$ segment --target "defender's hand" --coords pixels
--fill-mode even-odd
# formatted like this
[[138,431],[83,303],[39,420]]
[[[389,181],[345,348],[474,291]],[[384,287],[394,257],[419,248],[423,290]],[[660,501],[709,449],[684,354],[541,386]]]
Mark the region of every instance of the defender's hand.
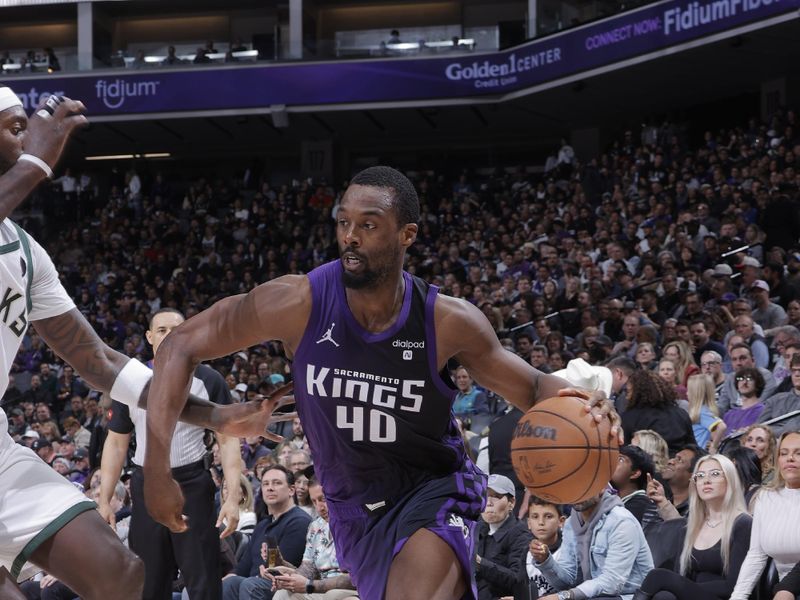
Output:
[[603,391],[598,390],[594,391],[590,391],[574,388],[565,388],[558,391],[560,396],[573,396],[581,398],[587,401],[585,409],[587,413],[592,413],[597,423],[601,423],[603,419],[608,418],[611,423],[611,427],[609,435],[617,438],[619,445],[624,445],[624,434],[621,428],[621,420],[612,403]]
[[147,511],[154,520],[169,528],[172,533],[181,533],[188,530],[187,518],[182,512],[184,504],[184,497],[179,485],[169,474],[163,475],[151,474],[145,470],[144,483],[144,494]]
[[[53,169],[58,162],[70,137],[79,129],[88,125],[88,121],[83,114],[86,110],[82,102],[73,100],[65,97],[58,98],[51,96],[41,101],[28,121],[28,125],[23,144],[24,151],[41,159]],[[51,116],[44,108],[49,100],[51,105],[56,104]]]
[[293,383],[291,382],[280,387],[267,398],[261,398],[243,403],[215,407],[212,419],[214,423],[214,430],[233,437],[244,437],[261,436],[279,443],[283,441],[282,437],[266,430],[270,423],[292,420],[296,417],[296,413],[281,413],[273,415],[274,410],[294,403],[294,397],[286,395],[293,390]]

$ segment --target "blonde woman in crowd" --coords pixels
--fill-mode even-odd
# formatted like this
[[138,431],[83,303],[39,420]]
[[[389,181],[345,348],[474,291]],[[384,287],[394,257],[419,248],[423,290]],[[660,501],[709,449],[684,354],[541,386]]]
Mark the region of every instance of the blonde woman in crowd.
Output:
[[709,375],[699,374],[688,377],[687,394],[689,405],[689,415],[692,422],[695,439],[698,446],[709,451],[718,447],[719,442],[724,436],[727,429],[724,422],[719,416],[715,395],[715,387],[712,379]]
[[741,445],[754,451],[760,460],[762,475],[762,483],[766,484],[771,481],[775,473],[775,454],[777,441],[773,431],[768,425],[760,424],[753,424],[744,431],[740,439]]
[[665,345],[662,351],[662,356],[673,361],[677,373],[678,385],[686,385],[689,377],[700,372],[699,368],[695,363],[690,347],[683,341],[677,340],[669,342]]
[[683,546],[679,561],[679,572],[658,568],[648,574],[633,600],[668,600],[727,599],[733,589],[749,547],[752,521],[746,510],[742,488],[734,464],[725,456],[716,454],[699,459],[695,467],[689,491],[689,510]]
[[800,469],[800,431],[785,433],[780,439],[777,452],[775,477],[768,487],[764,487],[755,497],[752,534],[750,547],[730,600],[747,600],[760,578],[768,559],[772,558],[780,578],[784,578],[800,560]]
[[669,458],[668,444],[661,435],[652,430],[640,430],[635,432],[631,439],[631,444],[640,448],[650,455],[654,462],[657,473],[661,473],[667,465]]

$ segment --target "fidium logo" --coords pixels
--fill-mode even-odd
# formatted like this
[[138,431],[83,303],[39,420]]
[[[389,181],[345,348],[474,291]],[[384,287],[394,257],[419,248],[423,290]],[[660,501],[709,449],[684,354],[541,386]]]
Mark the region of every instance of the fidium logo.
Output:
[[128,98],[148,96],[155,96],[161,81],[127,81],[120,79],[108,81],[104,79],[100,79],[95,84],[97,97],[110,109],[117,109],[121,107]]

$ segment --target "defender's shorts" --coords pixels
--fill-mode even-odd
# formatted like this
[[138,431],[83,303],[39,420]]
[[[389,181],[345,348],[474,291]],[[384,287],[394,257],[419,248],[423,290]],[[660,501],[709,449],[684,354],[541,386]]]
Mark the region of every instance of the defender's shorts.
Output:
[[50,467],[28,448],[17,444],[5,446],[0,455],[0,566],[5,566],[16,580],[27,579],[39,569],[27,562],[31,554],[42,544],[78,515],[96,507],[95,503],[88,499],[72,484]]
[[340,566],[349,572],[362,600],[383,600],[392,560],[400,551],[408,538],[421,528],[426,528],[436,534],[452,548],[462,568],[467,585],[464,599],[478,598],[472,563],[474,550],[474,531],[477,520],[485,504],[486,476],[473,466],[469,471],[456,473],[424,483],[393,504],[371,511],[363,505],[328,502],[331,528]]

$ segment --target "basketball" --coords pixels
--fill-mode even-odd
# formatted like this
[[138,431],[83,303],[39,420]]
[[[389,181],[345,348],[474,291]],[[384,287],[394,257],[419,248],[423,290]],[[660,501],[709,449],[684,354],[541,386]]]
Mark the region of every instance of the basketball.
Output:
[[597,423],[592,415],[585,411],[585,401],[575,397],[554,397],[542,401],[531,409],[519,420],[512,437],[511,448],[512,462],[517,476],[533,495],[558,504],[573,504],[581,502],[601,492],[608,483],[615,469],[618,458],[618,441],[609,437],[610,425],[608,418]]

